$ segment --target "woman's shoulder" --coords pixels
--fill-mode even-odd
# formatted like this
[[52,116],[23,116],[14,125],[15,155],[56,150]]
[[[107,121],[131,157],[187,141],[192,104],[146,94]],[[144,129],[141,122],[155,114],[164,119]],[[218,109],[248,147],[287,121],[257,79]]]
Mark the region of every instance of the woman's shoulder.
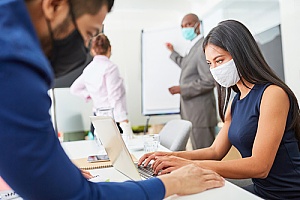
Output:
[[287,93],[286,93],[284,89],[279,86],[272,84],[268,86],[267,86],[263,94],[263,99],[269,101],[275,101],[283,103],[287,103],[289,102],[289,98]]
[[267,86],[265,90],[264,94],[271,95],[287,96],[287,94],[284,89],[277,85],[271,84]]

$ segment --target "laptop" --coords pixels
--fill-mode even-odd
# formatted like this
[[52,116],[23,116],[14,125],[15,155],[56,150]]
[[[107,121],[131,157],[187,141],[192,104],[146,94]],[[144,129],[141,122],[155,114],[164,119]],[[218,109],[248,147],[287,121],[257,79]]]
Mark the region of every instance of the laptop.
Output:
[[137,180],[147,179],[153,177],[153,172],[151,168],[138,167],[134,162],[128,150],[118,129],[114,120],[109,116],[90,116],[91,122],[95,128],[95,132],[96,136],[100,139],[112,163],[113,167],[126,176],[131,179],[136,181]]

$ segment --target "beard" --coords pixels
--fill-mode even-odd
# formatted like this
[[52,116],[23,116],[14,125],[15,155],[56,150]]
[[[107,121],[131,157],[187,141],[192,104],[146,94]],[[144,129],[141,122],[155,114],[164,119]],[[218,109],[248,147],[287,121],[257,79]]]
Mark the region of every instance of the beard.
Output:
[[[57,40],[62,39],[68,36],[71,32],[70,29],[71,31],[74,27],[74,24],[72,21],[70,14],[64,19],[64,21],[55,28],[52,30],[51,26],[49,21],[46,22],[48,27],[48,31],[49,33],[48,35],[41,38],[40,40],[41,46],[46,56],[49,58],[51,55],[53,43],[54,40]],[[73,26],[70,25],[72,25],[73,23]]]

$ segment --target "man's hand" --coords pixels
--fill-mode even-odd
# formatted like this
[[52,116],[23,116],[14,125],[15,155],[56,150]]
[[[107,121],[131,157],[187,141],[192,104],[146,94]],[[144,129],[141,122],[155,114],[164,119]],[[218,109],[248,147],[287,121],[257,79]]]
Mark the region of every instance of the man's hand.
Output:
[[209,189],[223,186],[225,181],[222,177],[213,171],[204,169],[194,164],[190,164],[176,170],[169,174],[164,175],[157,177],[161,179],[165,186],[166,192],[165,197],[167,197],[174,194],[183,195],[198,193]]
[[180,94],[181,90],[180,91],[180,86],[173,86],[169,88],[169,92],[173,95],[176,94]]
[[86,102],[89,102],[91,99],[90,95],[89,97],[88,95],[85,99]]
[[83,176],[87,179],[89,179],[93,177],[91,173],[87,171],[80,169],[81,172]]
[[172,44],[170,43],[166,43],[166,46],[169,51],[173,52],[174,50],[174,48]]

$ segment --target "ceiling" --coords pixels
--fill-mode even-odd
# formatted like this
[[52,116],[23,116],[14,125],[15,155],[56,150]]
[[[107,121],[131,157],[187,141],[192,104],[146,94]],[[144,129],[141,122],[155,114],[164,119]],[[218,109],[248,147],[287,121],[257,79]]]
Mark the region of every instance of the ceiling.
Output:
[[193,12],[198,14],[200,17],[204,16],[208,14],[215,9],[222,7],[226,9],[230,12],[239,13],[244,13],[245,10],[257,11],[257,8],[261,8],[258,10],[264,10],[264,8],[269,8],[273,4],[278,4],[278,0],[116,0],[113,10],[115,12],[142,12],[146,10],[165,11],[173,11],[183,13]]
[[184,12],[190,12],[197,7],[208,7],[214,5],[222,0],[116,0],[115,3],[113,11],[116,12],[124,11],[135,12],[140,12],[146,10],[154,10],[159,11],[157,10],[166,11],[176,11],[181,13]]
[[121,27],[122,31],[124,28],[124,24],[126,24],[126,28],[134,29],[138,29],[152,27],[162,27],[169,26],[180,23],[184,15],[188,13],[196,13],[204,22],[203,28],[203,33],[206,33],[219,22],[226,19],[233,19],[238,20],[245,24],[255,34],[259,33],[269,28],[280,24],[280,19],[279,0],[116,0],[112,11],[106,19],[107,29],[117,29]]

